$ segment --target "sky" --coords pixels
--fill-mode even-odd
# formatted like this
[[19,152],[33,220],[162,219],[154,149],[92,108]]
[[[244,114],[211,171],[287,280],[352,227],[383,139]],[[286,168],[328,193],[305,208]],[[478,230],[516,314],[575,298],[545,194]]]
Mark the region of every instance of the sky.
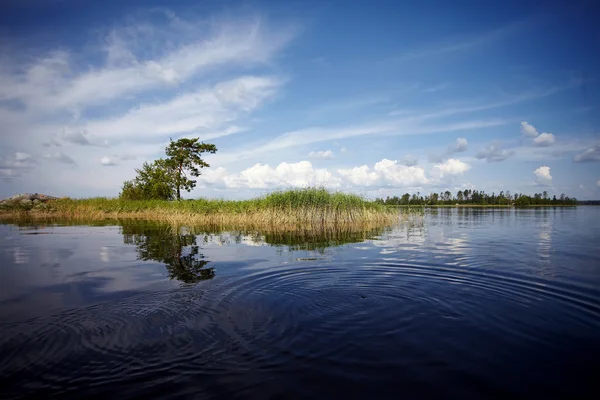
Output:
[[600,199],[600,3],[593,1],[358,1],[178,1],[4,0],[0,5],[0,198],[27,192],[71,197],[118,196],[124,180],[132,179],[143,163],[162,157],[170,139],[196,138],[216,145],[218,152],[204,157],[211,167],[203,169],[196,188],[184,197],[248,198],[281,188],[317,186],[374,197],[473,189],[487,192],[562,193],[582,199]]

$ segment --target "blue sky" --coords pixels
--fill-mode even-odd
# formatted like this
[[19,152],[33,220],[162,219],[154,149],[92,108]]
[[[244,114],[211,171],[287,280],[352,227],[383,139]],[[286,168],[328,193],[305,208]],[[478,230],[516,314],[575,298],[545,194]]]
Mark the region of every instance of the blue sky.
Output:
[[379,2],[321,1],[309,2],[141,1],[7,0],[0,9],[0,197],[28,191],[76,197],[118,195],[123,180],[135,177],[135,167],[162,156],[170,138],[197,137],[218,147],[218,153],[205,157],[212,167],[205,169],[190,197],[244,198],[279,188],[317,185],[374,197],[468,189],[493,191],[566,193],[581,199],[600,199],[600,30],[597,23],[600,7],[595,1],[501,2],[461,1]]

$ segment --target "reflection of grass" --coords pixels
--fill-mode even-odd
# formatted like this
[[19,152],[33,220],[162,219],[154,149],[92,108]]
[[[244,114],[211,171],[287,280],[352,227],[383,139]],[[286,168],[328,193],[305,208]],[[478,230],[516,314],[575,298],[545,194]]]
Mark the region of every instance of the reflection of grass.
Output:
[[415,213],[411,210],[399,210],[368,201],[356,195],[333,192],[317,188],[310,188],[275,192],[256,199],[236,201],[198,199],[177,202],[153,200],[139,201],[129,201],[112,198],[70,199],[59,199],[48,203],[48,210],[28,211],[4,209],[0,215],[17,217],[24,216],[34,219],[54,217],[76,219],[95,220],[131,218],[164,221],[174,223],[198,223],[216,226],[315,226],[331,224],[340,225],[350,225],[358,223],[392,223],[398,221],[400,217]]

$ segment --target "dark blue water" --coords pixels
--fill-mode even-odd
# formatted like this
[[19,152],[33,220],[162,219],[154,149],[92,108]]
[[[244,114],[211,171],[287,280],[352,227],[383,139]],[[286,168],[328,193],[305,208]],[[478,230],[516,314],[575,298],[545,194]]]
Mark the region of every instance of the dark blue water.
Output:
[[600,207],[515,210],[469,209],[428,210],[424,220],[389,228],[316,232],[206,232],[199,228],[178,230],[152,223],[113,223],[106,226],[28,225],[0,224],[0,396],[7,398],[56,395],[79,398],[297,398],[597,398],[600,393]]

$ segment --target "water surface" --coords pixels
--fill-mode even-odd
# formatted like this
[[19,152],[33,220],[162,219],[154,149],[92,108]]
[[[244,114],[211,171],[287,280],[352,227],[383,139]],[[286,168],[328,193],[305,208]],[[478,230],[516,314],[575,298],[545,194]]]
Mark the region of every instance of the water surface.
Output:
[[0,385],[4,397],[63,395],[76,397],[161,398],[197,397],[202,398],[373,398],[592,397],[600,393],[600,207],[521,209],[429,209],[423,221],[386,228],[316,232],[207,232],[200,229],[174,229],[163,225],[145,222],[84,226],[61,224],[31,225],[0,224]]

